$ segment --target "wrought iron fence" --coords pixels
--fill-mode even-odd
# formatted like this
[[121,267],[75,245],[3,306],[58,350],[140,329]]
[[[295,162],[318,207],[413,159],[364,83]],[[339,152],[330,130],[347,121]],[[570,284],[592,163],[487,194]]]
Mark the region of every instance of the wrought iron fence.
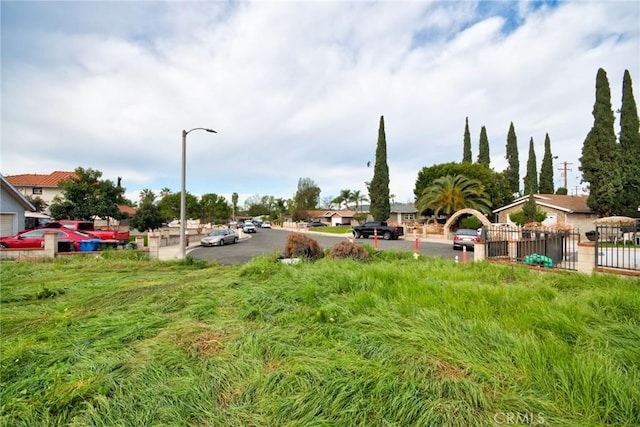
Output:
[[595,262],[596,267],[640,271],[640,220],[635,224],[629,225],[603,224],[597,225],[593,233],[596,247],[595,254],[596,257]]
[[571,230],[563,230],[553,227],[538,227],[534,229],[530,229],[514,226],[501,225],[497,226],[482,227],[481,238],[485,243],[485,258],[490,259],[500,259],[515,262],[521,262],[531,265],[538,265],[570,270],[576,270],[577,254],[578,250],[577,245],[580,239],[579,232]]

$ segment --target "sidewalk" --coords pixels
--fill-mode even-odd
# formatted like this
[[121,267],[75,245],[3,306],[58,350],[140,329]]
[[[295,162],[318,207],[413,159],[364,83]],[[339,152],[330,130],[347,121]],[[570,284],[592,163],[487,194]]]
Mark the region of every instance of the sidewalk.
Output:
[[[158,259],[162,261],[179,260],[180,258],[180,244],[175,244],[177,245],[172,245],[160,247],[158,251]],[[186,255],[188,255],[189,251],[196,248],[200,246],[199,241],[195,243],[190,243],[185,250]]]

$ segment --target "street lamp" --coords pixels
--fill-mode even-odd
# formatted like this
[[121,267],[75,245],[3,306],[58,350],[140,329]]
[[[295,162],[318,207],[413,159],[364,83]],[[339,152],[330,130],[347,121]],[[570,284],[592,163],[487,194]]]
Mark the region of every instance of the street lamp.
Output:
[[185,241],[186,229],[186,139],[188,134],[193,131],[202,130],[212,133],[217,133],[216,131],[208,128],[194,128],[188,131],[184,130],[182,132],[182,153],[181,176],[181,193],[180,216],[180,259],[184,259],[186,255],[185,247],[186,243]]

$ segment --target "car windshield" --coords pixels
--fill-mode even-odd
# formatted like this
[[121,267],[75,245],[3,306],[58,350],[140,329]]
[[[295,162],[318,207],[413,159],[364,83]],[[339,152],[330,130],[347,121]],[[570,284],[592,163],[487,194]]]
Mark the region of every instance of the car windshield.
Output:
[[225,231],[223,230],[214,230],[208,234],[210,235],[208,236],[221,236],[225,235]]
[[456,234],[460,235],[477,236],[477,230],[467,229],[459,229]]

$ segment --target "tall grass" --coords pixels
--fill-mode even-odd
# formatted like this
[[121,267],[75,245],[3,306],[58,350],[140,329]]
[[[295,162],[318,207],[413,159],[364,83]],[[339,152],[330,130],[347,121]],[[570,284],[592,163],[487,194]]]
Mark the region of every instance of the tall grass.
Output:
[[483,264],[456,264],[440,258],[413,259],[410,253],[385,250],[366,262],[324,259],[318,262],[284,266],[272,257],[260,257],[243,266],[223,266],[190,260],[166,263],[118,256],[1,265],[0,322],[1,332],[0,425],[57,425],[364,426],[479,426],[504,424],[507,416],[524,424],[640,426],[640,280],[608,276],[587,276],[569,273],[545,274],[521,268]]

